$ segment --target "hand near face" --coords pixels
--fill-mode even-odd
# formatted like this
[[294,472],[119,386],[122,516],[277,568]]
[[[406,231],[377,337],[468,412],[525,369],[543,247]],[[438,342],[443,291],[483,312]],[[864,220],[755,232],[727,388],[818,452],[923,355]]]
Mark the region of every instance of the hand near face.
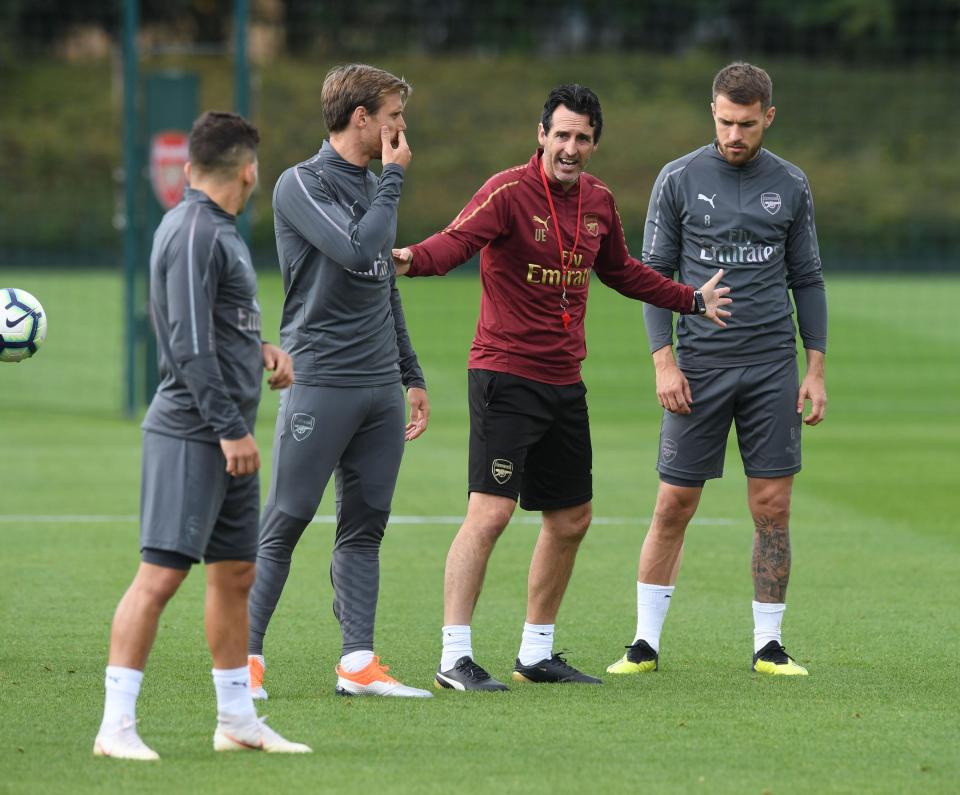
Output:
[[387,125],[382,125],[381,130],[382,154],[382,161],[384,165],[394,163],[407,170],[412,158],[412,153],[407,143],[403,130],[399,130],[397,134],[397,143],[395,147],[392,141],[390,130]]

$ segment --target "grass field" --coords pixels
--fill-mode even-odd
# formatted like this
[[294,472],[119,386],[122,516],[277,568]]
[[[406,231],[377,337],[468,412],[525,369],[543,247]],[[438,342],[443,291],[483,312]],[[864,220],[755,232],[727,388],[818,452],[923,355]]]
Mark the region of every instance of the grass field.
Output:
[[[202,573],[194,573],[164,615],[139,704],[140,733],[163,757],[159,764],[122,763],[90,756],[102,708],[103,676],[111,612],[136,568],[140,431],[121,416],[120,281],[113,273],[0,271],[0,285],[27,288],[43,301],[50,319],[48,342],[33,361],[0,367],[0,448],[3,464],[0,540],[0,792],[463,792],[852,793],[957,792],[960,775],[957,656],[960,595],[957,478],[960,473],[960,338],[951,308],[960,304],[960,279],[854,277],[828,281],[831,316],[827,422],[805,434],[805,470],[797,480],[792,524],[794,561],[784,633],[788,649],[812,671],[806,680],[767,679],[751,674],[750,549],[752,534],[740,461],[731,455],[725,479],[710,484],[688,538],[683,571],[663,638],[661,672],[639,678],[607,679],[601,688],[515,686],[510,693],[470,696],[445,691],[426,702],[338,699],[332,694],[339,642],[328,575],[332,525],[315,522],[297,551],[291,578],[267,640],[270,724],[316,750],[304,759],[212,753],[215,704],[202,628]],[[590,386],[597,523],[586,539],[558,624],[558,644],[580,668],[598,675],[632,638],[636,560],[656,491],[655,459],[658,417],[639,306],[596,284],[591,299],[585,382]],[[466,441],[465,358],[476,317],[479,286],[472,277],[402,282],[408,320],[429,384],[433,413],[428,433],[409,447],[393,507],[398,516],[457,516],[463,512]],[[438,658],[443,560],[456,523],[392,524],[384,544],[377,649],[404,681],[428,687]],[[474,625],[475,652],[494,675],[508,678],[524,617],[525,577],[537,525],[516,522],[496,548]],[[266,330],[277,328],[280,281],[272,276],[260,279]],[[265,397],[258,432],[265,453],[276,410],[276,395]],[[329,493],[319,513],[334,512]]]

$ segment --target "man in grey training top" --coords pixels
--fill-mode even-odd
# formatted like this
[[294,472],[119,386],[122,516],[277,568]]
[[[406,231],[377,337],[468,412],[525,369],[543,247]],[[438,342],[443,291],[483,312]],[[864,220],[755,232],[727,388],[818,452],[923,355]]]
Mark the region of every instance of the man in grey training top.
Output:
[[155,234],[151,256],[150,310],[158,344],[161,381],[144,420],[140,545],[142,562],[133,581],[117,607],[111,631],[104,713],[93,754],[125,759],[155,760],[160,757],[141,740],[136,729],[136,702],[161,613],[194,564],[203,558],[206,565],[205,625],[212,659],[219,718],[212,742],[216,751],[251,750],[292,753],[310,752],[307,746],[285,740],[257,717],[249,689],[245,656],[247,597],[253,580],[258,531],[260,458],[253,434],[264,365],[275,372],[268,382],[273,389],[287,388],[294,377],[289,355],[260,339],[260,311],[250,254],[234,223],[257,183],[257,130],[242,118],[231,113],[206,113],[194,123],[189,140],[188,187],[181,202],[165,215]]
[[[646,223],[643,261],[667,276],[679,270],[679,280],[697,285],[718,267],[725,268],[725,279],[738,299],[737,309],[723,334],[711,325],[677,320],[677,360],[673,360],[670,312],[645,304],[645,320],[656,371],[657,394],[664,411],[658,462],[660,482],[654,516],[642,548],[638,575],[636,635],[626,654],[607,669],[617,675],[657,670],[660,634],[676,582],[685,530],[696,510],[706,479],[721,477],[728,430],[733,419],[748,484],[748,502],[755,526],[753,555],[754,671],[776,675],[807,675],[807,671],[787,654],[781,642],[781,624],[790,569],[789,515],[793,477],[801,468],[801,418],[806,400],[812,407],[802,421],[812,426],[823,420],[826,407],[824,364],[827,330],[826,301],[809,184],[802,170],[762,148],[763,133],[773,121],[772,84],[766,71],[745,63],[733,63],[716,74],[711,95],[717,140],[665,166],[653,187]],[[806,353],[806,375],[798,387],[793,309],[788,291],[792,291],[800,333]]]
[[[317,509],[331,474],[336,472],[337,526],[330,572],[334,590],[334,612],[341,626],[342,648],[336,691],[344,695],[430,697],[430,692],[405,686],[390,677],[374,652],[374,626],[379,586],[379,553],[406,440],[416,439],[427,427],[429,408],[423,376],[407,333],[392,258],[401,185],[412,155],[405,139],[404,107],[411,88],[403,79],[368,65],[354,64],[331,69],[323,83],[321,101],[329,138],[316,155],[282,173],[273,195],[277,245],[285,292],[281,331],[282,347],[292,355],[297,380],[282,399],[274,443],[272,483],[262,520],[256,582],[250,598],[249,669],[255,697],[265,699],[263,639],[289,573],[292,552]],[[371,159],[384,162],[379,180],[367,169]],[[411,411],[407,426],[401,384],[406,387]]]

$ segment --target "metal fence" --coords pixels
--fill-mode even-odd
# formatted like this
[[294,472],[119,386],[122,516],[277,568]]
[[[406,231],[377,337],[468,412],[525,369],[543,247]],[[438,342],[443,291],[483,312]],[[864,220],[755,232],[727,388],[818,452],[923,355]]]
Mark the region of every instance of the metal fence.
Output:
[[[774,78],[778,118],[768,137],[771,148],[806,169],[815,193],[822,246],[833,268],[960,270],[960,106],[960,0],[688,0],[535,2],[443,0],[328,2],[250,0],[247,43],[251,59],[251,114],[262,132],[261,175],[265,187],[251,212],[252,241],[262,266],[273,262],[268,190],[279,171],[316,149],[324,134],[318,107],[319,84],[329,66],[351,60],[366,60],[405,74],[415,86],[409,115],[416,158],[401,209],[400,240],[413,241],[443,226],[489,174],[529,157],[540,106],[550,86],[570,79],[589,85],[600,95],[608,119],[603,146],[591,166],[617,193],[632,249],[638,251],[649,190],[660,165],[709,140],[712,128],[707,109],[711,76],[734,58],[761,63]],[[104,0],[0,0],[0,179],[0,269],[5,264],[96,265],[118,267],[123,226],[121,3]],[[236,0],[144,0],[138,4],[141,75],[173,69],[198,73],[202,107],[235,108],[233,49]]]

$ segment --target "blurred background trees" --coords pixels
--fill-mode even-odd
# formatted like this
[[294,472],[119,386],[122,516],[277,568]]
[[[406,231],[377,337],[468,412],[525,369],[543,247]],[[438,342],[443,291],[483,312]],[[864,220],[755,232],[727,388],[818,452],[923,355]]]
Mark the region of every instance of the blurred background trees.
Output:
[[[960,0],[552,0],[468,2],[464,0],[335,0],[250,0],[249,50],[253,65],[251,113],[262,132],[261,171],[263,187],[252,211],[252,235],[260,266],[271,268],[275,260],[268,194],[279,171],[315,151],[325,133],[319,113],[319,86],[328,67],[359,59],[405,74],[415,86],[408,113],[415,156],[401,209],[400,240],[412,242],[444,226],[490,173],[527,159],[535,144],[535,126],[544,97],[553,84],[574,80],[595,88],[608,118],[603,145],[591,167],[616,190],[632,250],[639,251],[650,186],[662,164],[711,139],[707,102],[714,72],[733,59],[753,60],[771,71],[779,116],[767,139],[772,150],[804,167],[812,180],[822,245],[832,268],[960,269]],[[118,0],[0,0],[0,263],[117,265],[119,247],[118,170],[121,160],[119,29],[122,9]],[[141,0],[139,41],[143,71],[176,68],[200,73],[203,107],[231,108],[233,0]]]

